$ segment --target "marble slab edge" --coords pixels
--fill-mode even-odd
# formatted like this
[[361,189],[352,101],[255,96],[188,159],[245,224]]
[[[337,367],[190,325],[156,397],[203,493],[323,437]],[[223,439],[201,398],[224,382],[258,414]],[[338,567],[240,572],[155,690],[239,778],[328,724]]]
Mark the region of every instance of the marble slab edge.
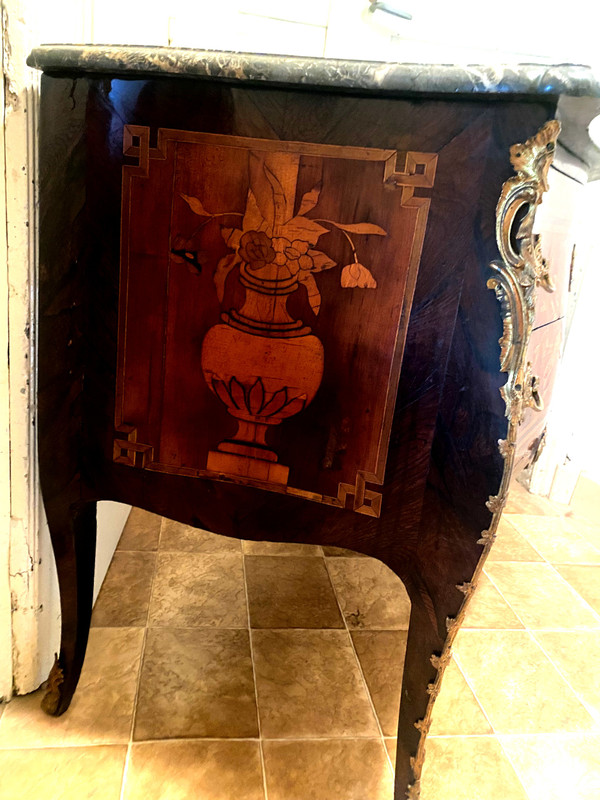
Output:
[[394,63],[270,55],[140,46],[64,45],[44,45],[34,49],[26,61],[28,65],[46,72],[90,73],[136,75],[152,73],[228,80],[368,91],[455,94],[467,95],[482,94],[556,96],[562,95],[600,97],[600,82],[590,67],[570,64],[547,65],[541,64],[456,65],[450,64]]

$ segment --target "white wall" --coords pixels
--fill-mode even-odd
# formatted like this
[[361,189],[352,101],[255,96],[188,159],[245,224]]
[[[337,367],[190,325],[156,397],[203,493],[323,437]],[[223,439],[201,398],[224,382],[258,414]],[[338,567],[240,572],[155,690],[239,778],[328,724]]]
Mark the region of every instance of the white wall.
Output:
[[579,473],[585,470],[591,478],[600,484],[600,427],[596,418],[600,394],[600,377],[598,347],[600,328],[598,313],[598,299],[600,295],[600,238],[598,234],[598,221],[600,217],[600,181],[582,186],[576,222],[576,260],[581,271],[576,310],[573,316],[557,380],[547,427],[548,445],[540,460],[539,476],[534,470],[532,478],[532,489],[540,493],[549,493],[555,501],[569,503]]
[[[142,12],[138,3],[131,0],[37,0],[40,20],[41,41],[163,45],[340,58],[449,63],[516,61],[538,61],[560,63],[600,63],[597,34],[600,24],[600,8],[587,0],[573,0],[567,7],[558,0],[548,0],[543,5],[510,1],[500,6],[475,0],[386,0],[387,3],[410,13],[413,20],[403,20],[380,11],[370,15],[368,0],[174,0],[146,0]],[[84,29],[78,39],[72,24],[67,36],[64,21],[75,13],[80,15]]]
[[600,219],[600,182],[594,182],[584,187],[583,195],[585,200],[579,220],[579,237],[577,241],[577,257],[585,266],[576,313],[574,317],[564,356],[564,374],[561,381],[564,395],[558,398],[566,416],[572,424],[568,453],[571,459],[596,482],[600,483],[600,427],[597,414],[600,401],[600,376],[599,361],[600,325],[598,319],[598,303],[600,296],[600,238],[598,234],[598,223]]
[[97,525],[98,537],[96,551],[96,559],[94,583],[94,593],[93,597],[95,602],[127,519],[132,506],[109,501],[98,502],[97,511]]

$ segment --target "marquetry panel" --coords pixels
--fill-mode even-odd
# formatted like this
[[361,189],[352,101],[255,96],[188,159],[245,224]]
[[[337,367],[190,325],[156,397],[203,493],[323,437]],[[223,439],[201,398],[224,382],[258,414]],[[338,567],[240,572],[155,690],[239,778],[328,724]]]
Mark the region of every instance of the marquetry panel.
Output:
[[154,148],[150,128],[127,125],[124,130],[119,341],[114,456],[117,462],[156,471],[238,482],[379,516],[384,498],[376,487],[383,483],[392,417],[412,295],[417,274],[437,160],[436,154],[259,139],[159,129]]

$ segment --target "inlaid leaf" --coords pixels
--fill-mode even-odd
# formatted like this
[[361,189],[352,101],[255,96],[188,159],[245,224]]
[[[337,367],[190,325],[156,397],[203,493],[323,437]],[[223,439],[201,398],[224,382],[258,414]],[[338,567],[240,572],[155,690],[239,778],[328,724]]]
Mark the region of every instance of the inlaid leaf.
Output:
[[228,407],[232,404],[232,401],[228,389],[223,381],[219,378],[213,377],[212,382],[212,388],[215,393],[224,404]]
[[306,287],[308,300],[311,307],[315,315],[319,314],[321,306],[321,294],[316,283],[314,276],[309,272],[302,272],[299,279],[303,284]]
[[217,264],[213,278],[219,303],[223,301],[225,289],[225,285],[227,277],[235,265],[241,262],[241,259],[237,253],[232,253],[221,258]]
[[211,213],[206,210],[199,199],[194,197],[188,196],[184,194],[180,195],[189,206],[194,213],[200,216],[212,216]]
[[343,224],[331,221],[331,223],[340,229],[351,233],[362,234],[372,234],[386,236],[387,232],[379,226],[370,223]]
[[268,226],[266,221],[259,207],[255,196],[251,188],[249,189],[247,198],[246,207],[242,223],[242,230],[246,232],[251,230],[260,231],[265,231]]
[[242,410],[246,410],[246,400],[243,386],[238,381],[235,377],[232,377],[229,386],[230,395],[237,408]]
[[284,387],[276,392],[265,405],[261,412],[261,416],[265,417],[272,416],[278,413],[288,402],[287,389]]
[[264,171],[272,190],[274,211],[274,218],[272,224],[274,230],[284,222],[286,214],[286,198],[284,188],[275,174],[264,164]]
[[322,187],[322,182],[320,182],[303,195],[298,213],[298,215],[303,215],[314,208],[317,205]]
[[249,392],[248,403],[250,413],[254,415],[258,415],[262,408],[264,401],[264,388],[261,380],[259,376]]
[[305,241],[312,245],[315,245],[320,236],[330,231],[314,221],[305,217],[297,215],[287,222],[281,229],[281,235],[289,239],[290,241],[299,240]]
[[285,405],[281,411],[288,417],[298,413],[303,410],[306,402],[306,396],[298,397],[292,399]]
[[323,252],[309,249],[307,253],[313,260],[314,266],[311,271],[314,272],[320,272],[331,268],[337,266],[336,262],[324,253]]
[[237,247],[241,238],[242,234],[241,230],[237,228],[233,228],[221,227],[221,234],[225,242],[229,247],[233,249]]

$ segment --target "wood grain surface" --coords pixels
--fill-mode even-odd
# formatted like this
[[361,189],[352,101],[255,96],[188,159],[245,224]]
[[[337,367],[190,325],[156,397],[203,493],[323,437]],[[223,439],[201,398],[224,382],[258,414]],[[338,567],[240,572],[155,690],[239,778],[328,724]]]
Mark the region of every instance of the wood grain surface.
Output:
[[[489,261],[498,257],[494,236],[495,208],[503,182],[510,176],[509,147],[530,137],[554,112],[554,100],[436,98],[362,95],[154,77],[146,80],[46,76],[42,80],[39,423],[40,466],[43,490],[59,571],[63,614],[60,666],[66,677],[53,713],[68,707],[83,657],[89,619],[95,526],[90,509],[99,498],[127,502],[190,525],[246,539],[313,543],[348,547],[381,559],[403,579],[412,603],[399,724],[396,799],[401,800],[414,779],[412,762],[421,733],[414,724],[423,717],[429,697],[427,687],[437,674],[430,657],[443,651],[447,618],[455,615],[465,596],[455,587],[469,579],[481,554],[480,535],[492,518],[485,501],[498,490],[504,466],[496,445],[508,427],[499,390],[506,377],[499,372],[500,312],[493,292],[486,288]],[[137,167],[139,157],[121,153],[124,125],[148,129],[149,149],[157,148],[159,129],[331,146],[433,154],[438,157],[434,188],[414,188],[413,198],[430,198],[429,215],[397,386],[390,385],[390,359],[395,351],[377,311],[382,302],[396,307],[405,289],[394,282],[397,274],[377,249],[401,235],[356,237],[377,289],[341,286],[339,266],[314,275],[323,303],[317,316],[307,294],[296,293],[289,317],[307,324],[327,349],[350,347],[362,319],[383,333],[381,350],[375,340],[368,358],[360,355],[358,373],[344,362],[328,364],[314,399],[303,411],[278,426],[282,436],[269,444],[281,464],[290,467],[290,484],[334,494],[342,472],[312,469],[315,452],[327,454],[331,425],[320,428],[319,412],[338,407],[348,391],[348,381],[374,361],[388,380],[361,389],[352,403],[396,391],[381,493],[385,499],[377,516],[231,482],[157,471],[114,461],[118,350],[119,268],[121,249],[121,191],[123,166]],[[209,267],[197,274],[204,250],[225,256],[223,236],[216,224],[211,246],[200,241],[185,244],[199,216],[180,196],[176,213],[184,240],[169,249],[184,252],[169,264],[181,274],[168,329],[188,351],[163,381],[170,425],[194,431],[195,440],[175,437],[181,449],[174,458],[196,470],[202,462],[197,444],[217,452],[231,418],[224,403],[210,390],[197,360],[204,323],[193,309],[210,308],[211,324],[218,324],[219,308]],[[355,181],[372,186],[365,174],[381,165],[359,159],[327,178],[343,187],[331,196],[321,218],[370,223],[393,232],[401,191],[377,198],[375,187],[364,196],[354,192]],[[183,194],[199,199],[209,209],[244,211],[247,183],[211,206],[193,172],[180,180]],[[165,319],[137,300],[136,347],[159,346]],[[136,403],[146,402],[141,387],[158,385],[164,364],[138,363]],[[135,208],[152,219],[170,215],[171,196],[154,193]],[[332,334],[338,300],[357,296],[351,330]],[[149,440],[151,426],[158,437],[163,413],[153,407],[139,412],[148,432],[142,443],[169,450],[172,432],[159,444]],[[219,421],[209,443],[191,409],[202,397]],[[342,268],[348,266],[341,239],[332,242],[325,253]],[[147,272],[145,299],[161,297],[160,277]],[[240,310],[237,289],[226,281],[230,309]],[[316,184],[306,176],[295,196],[297,204]],[[149,252],[164,233],[156,224],[146,240]],[[121,421],[141,425],[131,407]],[[333,464],[342,431],[328,449]],[[194,336],[177,331],[178,320],[186,330],[193,319]],[[315,156],[306,156],[307,173],[316,168]],[[367,463],[352,456],[352,470]],[[121,437],[135,443],[131,429]],[[299,444],[307,437],[302,459]]]

